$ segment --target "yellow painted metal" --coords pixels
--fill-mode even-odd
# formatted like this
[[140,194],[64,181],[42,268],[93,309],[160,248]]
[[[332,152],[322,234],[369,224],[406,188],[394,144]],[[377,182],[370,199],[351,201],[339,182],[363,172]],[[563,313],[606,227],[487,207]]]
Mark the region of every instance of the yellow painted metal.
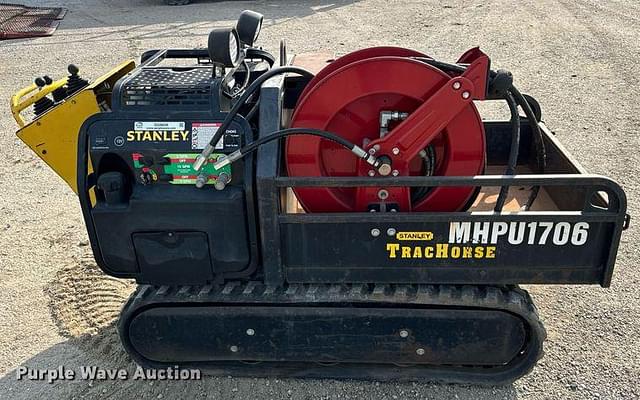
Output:
[[18,131],[17,135],[25,143],[77,193],[76,175],[77,145],[78,132],[83,122],[90,116],[100,111],[93,90],[86,89],[52,109],[30,124]]
[[[130,71],[135,67],[135,63],[131,60],[121,64],[96,80],[81,91],[66,99],[32,121],[27,124],[20,113],[52,90],[48,88],[61,82],[66,83],[66,78],[59,80],[30,96],[23,98],[37,89],[34,84],[19,91],[12,97],[11,104],[12,112],[20,128],[15,134],[43,160],[77,193],[76,169],[78,132],[85,120],[92,115],[101,112],[97,97],[101,91],[110,90],[118,79]],[[91,172],[91,164],[88,171]]]
[[[20,127],[23,127],[27,124],[24,118],[20,113],[25,109],[67,83],[68,78],[64,78],[51,83],[40,90],[35,84],[31,84],[31,85],[18,91],[11,99],[11,108],[14,118]],[[31,96],[25,97],[31,93]]]

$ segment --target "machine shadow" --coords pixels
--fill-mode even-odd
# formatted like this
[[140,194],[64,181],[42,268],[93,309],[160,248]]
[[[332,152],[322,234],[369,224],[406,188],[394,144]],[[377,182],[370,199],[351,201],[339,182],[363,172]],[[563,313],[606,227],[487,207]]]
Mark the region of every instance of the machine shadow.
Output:
[[[43,370],[53,370],[60,367],[76,372],[73,380],[58,380],[52,383],[42,380],[17,379],[18,367],[6,372],[0,379],[0,393],[8,394],[11,399],[46,398],[50,399],[89,398],[108,396],[114,398],[193,398],[210,394],[213,398],[232,398],[235,393],[253,393],[256,399],[274,397],[274,393],[282,392],[282,397],[311,399],[316,398],[333,398],[332,394],[340,393],[342,398],[353,399],[364,398],[363,389],[375,383],[370,381],[297,379],[291,378],[278,379],[272,378],[237,378],[204,376],[199,381],[156,381],[132,380],[137,367],[125,352],[120,343],[114,321],[94,334],[75,337],[54,345],[21,363],[20,367]],[[376,382],[377,392],[382,393],[389,391],[423,399],[456,399],[475,398],[513,400],[517,399],[517,393],[513,385],[494,387],[422,383]],[[128,379],[82,380],[82,367],[95,367],[105,369],[125,369],[128,375]],[[292,387],[297,391],[293,394],[289,393]],[[320,385],[321,392],[316,393]]]

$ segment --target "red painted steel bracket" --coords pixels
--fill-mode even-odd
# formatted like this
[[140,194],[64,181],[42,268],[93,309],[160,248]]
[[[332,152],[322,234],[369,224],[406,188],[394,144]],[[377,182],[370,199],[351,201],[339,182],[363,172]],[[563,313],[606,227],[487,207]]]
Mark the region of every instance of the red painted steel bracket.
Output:
[[[486,90],[490,59],[476,47],[466,52],[460,59],[460,63],[472,62],[464,73],[457,77],[453,77],[419,107],[407,118],[382,138],[370,142],[366,149],[371,154],[390,160],[390,170],[395,175],[409,175],[410,163],[424,149],[428,146],[439,133],[443,131],[453,118],[457,115],[473,100],[482,100],[486,98]],[[401,187],[395,187],[383,190],[385,200],[394,203],[403,211],[411,211],[412,207],[409,188]],[[357,189],[356,203],[359,208],[365,208],[367,204],[378,203],[382,200],[380,194],[382,189],[367,187]],[[362,160],[359,165],[359,175],[366,176],[371,167]]]

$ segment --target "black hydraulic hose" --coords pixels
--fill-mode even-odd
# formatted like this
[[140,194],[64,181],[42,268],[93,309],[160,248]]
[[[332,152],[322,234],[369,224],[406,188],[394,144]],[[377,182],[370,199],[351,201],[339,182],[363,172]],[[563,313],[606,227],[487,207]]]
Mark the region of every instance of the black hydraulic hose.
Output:
[[[516,102],[522,107],[533,131],[533,138],[536,143],[537,153],[537,160],[539,171],[544,174],[546,166],[546,148],[545,148],[543,135],[534,113],[530,105],[522,94],[513,85],[510,90],[514,97]],[[526,204],[523,207],[524,211],[530,209],[538,194],[540,187],[538,186],[534,186]]]
[[258,149],[260,146],[272,141],[292,135],[308,135],[317,136],[335,142],[353,153],[364,160],[375,168],[379,167],[380,163],[376,158],[370,155],[357,145],[334,133],[317,129],[307,128],[288,128],[276,131],[253,142],[234,152],[220,159],[213,164],[214,168],[219,169],[226,165],[231,163]]
[[240,97],[236,101],[219,128],[205,147],[201,154],[197,156],[196,160],[193,165],[194,170],[198,171],[206,161],[213,151],[215,146],[231,124],[241,108],[251,96],[255,92],[259,89],[264,82],[274,76],[286,73],[295,73],[310,78],[314,76],[312,73],[302,68],[293,66],[283,66],[274,68],[266,72],[253,81]]
[[232,98],[237,98],[240,94],[247,86],[250,79],[250,69],[248,63],[245,58],[242,63],[245,69],[246,73],[245,78],[241,86],[237,90],[235,93],[230,94]]
[[258,97],[255,103],[248,113],[244,116],[247,121],[250,121],[258,110],[259,108],[260,102],[260,98]]
[[458,64],[453,64],[436,60],[430,58],[422,57],[414,57],[414,59],[421,61],[442,70],[447,70],[453,72],[459,73],[463,73],[467,70],[466,66]]
[[275,58],[269,53],[263,50],[255,48],[249,48],[246,50],[246,54],[245,59],[260,59],[266,61],[270,66],[271,67],[273,66],[275,62]]
[[[510,121],[512,133],[509,156],[505,173],[505,175],[514,175],[519,153],[520,139],[520,118],[517,104],[513,96],[509,90],[505,94],[505,99],[509,107],[511,115]],[[503,208],[509,190],[509,186],[502,186],[494,209],[495,212],[501,212]]]
[[[523,110],[530,124],[532,131],[537,153],[538,172],[544,173],[546,165],[546,151],[544,143],[544,139],[535,114],[532,109],[530,104],[513,84],[509,89],[515,101]],[[465,65],[447,63],[423,57],[414,57],[418,60],[443,70],[458,73],[464,73],[467,68]],[[536,199],[540,188],[539,186],[534,186],[528,199],[521,209],[528,210]],[[496,71],[490,71],[490,76],[493,77],[496,75]]]

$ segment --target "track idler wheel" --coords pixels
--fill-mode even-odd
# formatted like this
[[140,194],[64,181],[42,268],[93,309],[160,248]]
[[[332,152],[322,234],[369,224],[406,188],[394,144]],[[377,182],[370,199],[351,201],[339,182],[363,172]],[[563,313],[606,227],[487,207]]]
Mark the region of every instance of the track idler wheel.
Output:
[[[452,211],[463,210],[474,196],[475,187],[445,187],[427,188],[385,187],[384,180],[399,176],[465,176],[482,174],[485,164],[485,139],[482,121],[470,98],[419,153],[405,160],[396,147],[386,153],[379,152],[374,143],[387,135],[393,135],[396,127],[446,85],[451,84],[452,76],[415,58],[425,55],[404,49],[384,47],[361,50],[338,59],[321,71],[309,84],[301,96],[293,116],[291,126],[320,129],[336,133],[376,155],[393,161],[388,175],[383,178],[380,173],[354,157],[349,151],[331,142],[313,136],[299,135],[288,138],[286,148],[286,163],[289,176],[368,176],[381,181],[380,187],[356,188],[295,188],[295,194],[307,212],[346,212],[379,210],[412,211]],[[446,112],[450,107],[445,103],[435,103],[432,113]]]

